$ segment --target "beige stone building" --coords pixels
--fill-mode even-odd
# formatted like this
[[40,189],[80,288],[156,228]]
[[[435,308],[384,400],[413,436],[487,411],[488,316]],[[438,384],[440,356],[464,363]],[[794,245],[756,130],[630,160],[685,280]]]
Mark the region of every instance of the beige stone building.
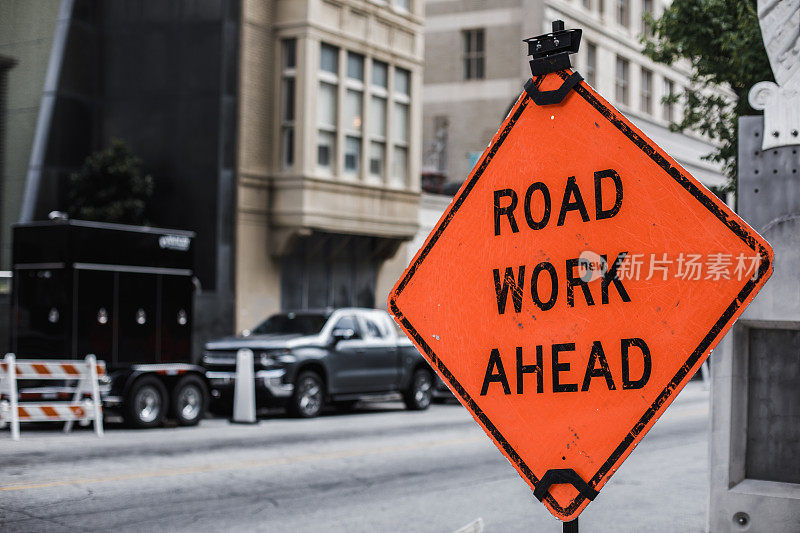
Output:
[[477,0],[427,0],[425,16],[426,63],[423,94],[424,108],[423,134],[424,170],[443,172],[451,181],[461,181],[466,177],[531,75],[523,39],[551,31],[551,21],[563,19],[567,28],[582,28],[583,36],[580,52],[572,57],[572,63],[592,86],[707,186],[717,187],[726,183],[719,166],[700,159],[714,149],[708,141],[696,135],[669,132],[668,123],[678,119],[679,106],[662,104],[663,95],[679,92],[688,84],[688,70],[684,65],[668,66],[652,62],[641,53],[640,37],[646,30],[642,14],[649,12],[657,16],[668,2],[661,0],[499,0],[488,2]]
[[350,305],[383,306],[386,296],[405,265],[400,246],[416,234],[420,184],[423,42],[421,0],[278,0],[273,2],[243,1],[240,50],[235,240],[236,328],[247,328],[277,309]]

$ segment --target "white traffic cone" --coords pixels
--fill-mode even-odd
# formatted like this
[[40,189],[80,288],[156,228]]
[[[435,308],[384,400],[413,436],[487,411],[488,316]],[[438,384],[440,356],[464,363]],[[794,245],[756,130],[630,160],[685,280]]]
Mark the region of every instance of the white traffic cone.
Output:
[[246,423],[253,424],[257,423],[255,408],[254,360],[254,355],[251,349],[241,349],[237,351],[236,376],[234,394],[233,413],[231,423]]

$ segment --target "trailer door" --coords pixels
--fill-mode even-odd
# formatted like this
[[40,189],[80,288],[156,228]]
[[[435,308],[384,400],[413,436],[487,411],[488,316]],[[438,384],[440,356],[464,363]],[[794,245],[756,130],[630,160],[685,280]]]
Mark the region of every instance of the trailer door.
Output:
[[55,266],[44,268],[31,268],[15,266],[15,277],[13,285],[14,303],[12,322],[12,349],[19,358],[71,358],[73,349],[70,340],[72,311],[68,294],[71,287],[70,272],[62,266]]
[[191,277],[186,275],[161,275],[161,322],[160,326],[161,362],[190,362],[191,356],[192,309],[193,287]]
[[81,358],[88,354],[93,354],[100,360],[113,362],[114,344],[114,331],[116,327],[115,276],[114,272],[95,270],[75,270],[75,289],[74,293],[76,314],[76,330],[77,356]]
[[118,315],[119,319],[117,345],[117,364],[122,365],[155,363],[159,361],[158,357],[159,345],[157,338],[157,275],[149,273],[127,272],[118,272]]

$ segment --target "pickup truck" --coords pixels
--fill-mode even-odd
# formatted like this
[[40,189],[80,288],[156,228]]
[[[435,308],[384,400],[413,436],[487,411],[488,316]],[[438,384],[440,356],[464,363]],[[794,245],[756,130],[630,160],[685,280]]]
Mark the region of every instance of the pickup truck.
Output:
[[386,311],[358,308],[342,308],[337,310],[284,312],[271,316],[252,330],[243,332],[240,336],[211,341],[206,344],[202,362],[211,391],[212,410],[221,413],[230,408],[233,396],[237,349],[253,350],[257,407],[286,407],[292,415],[305,418],[317,416],[326,404],[347,410],[360,400],[399,392],[409,410],[427,410],[435,393],[450,394],[414,346],[398,329]]

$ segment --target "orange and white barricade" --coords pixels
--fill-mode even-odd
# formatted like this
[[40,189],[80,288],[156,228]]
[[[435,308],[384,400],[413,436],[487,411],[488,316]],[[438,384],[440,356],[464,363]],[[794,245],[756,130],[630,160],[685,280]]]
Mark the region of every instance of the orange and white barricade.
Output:
[[[104,361],[97,362],[94,355],[87,355],[84,361],[66,360],[16,360],[14,354],[7,354],[0,365],[0,392],[5,398],[0,401],[0,429],[10,423],[12,439],[19,440],[19,422],[48,421],[65,421],[64,432],[70,431],[74,421],[86,426],[93,421],[96,435],[103,436],[102,411],[99,389],[99,377],[105,375],[106,370]],[[32,402],[19,402],[18,380],[55,380],[75,382],[72,401]]]

